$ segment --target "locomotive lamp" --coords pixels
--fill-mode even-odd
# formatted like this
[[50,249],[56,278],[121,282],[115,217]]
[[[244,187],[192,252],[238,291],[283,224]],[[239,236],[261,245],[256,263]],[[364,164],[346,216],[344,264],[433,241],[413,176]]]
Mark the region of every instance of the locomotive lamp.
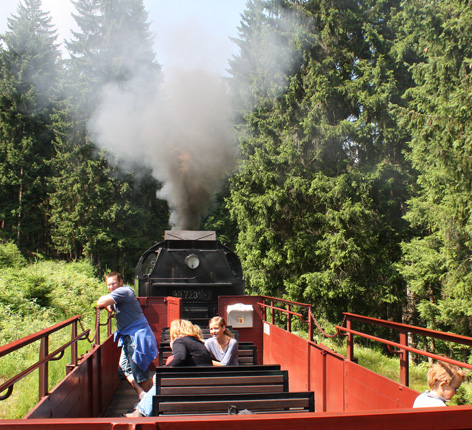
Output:
[[191,269],[196,269],[199,265],[200,262],[198,258],[195,254],[190,254],[184,260],[186,265]]

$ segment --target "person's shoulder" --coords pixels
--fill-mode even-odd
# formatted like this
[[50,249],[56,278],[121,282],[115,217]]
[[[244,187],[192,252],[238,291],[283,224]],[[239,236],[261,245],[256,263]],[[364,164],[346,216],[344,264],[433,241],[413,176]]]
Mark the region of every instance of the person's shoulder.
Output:
[[112,292],[110,294],[115,300],[116,301],[118,300],[119,302],[130,301],[135,300],[136,296],[133,289],[127,285],[125,285],[116,289]]
[[431,407],[442,406],[446,406],[445,402],[440,398],[429,391],[428,390],[423,393],[420,394],[415,400],[413,406],[413,408]]
[[128,285],[123,285],[112,292],[122,295],[135,295],[134,290]]

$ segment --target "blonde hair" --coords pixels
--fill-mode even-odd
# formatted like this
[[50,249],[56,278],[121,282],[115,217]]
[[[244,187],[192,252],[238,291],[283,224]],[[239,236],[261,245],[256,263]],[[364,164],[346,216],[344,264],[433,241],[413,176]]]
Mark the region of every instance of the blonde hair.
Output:
[[172,321],[170,328],[170,339],[172,343],[176,338],[183,336],[191,336],[200,339],[198,332],[195,327],[190,321],[181,319],[177,319]]
[[224,334],[229,337],[232,338],[234,338],[233,334],[231,332],[227,327],[226,329],[226,322],[224,318],[220,316],[216,316],[212,318],[211,318],[209,322],[209,326],[212,324],[216,323],[217,324],[221,327],[225,327]]
[[463,379],[465,375],[464,371],[460,367],[456,365],[450,364],[446,362],[439,361],[431,365],[427,375],[428,383],[429,387],[434,390],[443,382],[449,383],[453,380],[455,376],[461,377]]
[[203,334],[202,330],[199,325],[196,325],[195,323],[194,327],[196,334],[199,339],[203,341]]

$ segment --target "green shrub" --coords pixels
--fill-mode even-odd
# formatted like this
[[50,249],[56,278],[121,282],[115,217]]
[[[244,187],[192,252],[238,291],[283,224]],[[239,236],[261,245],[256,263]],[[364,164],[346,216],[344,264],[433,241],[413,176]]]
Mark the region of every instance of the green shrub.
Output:
[[27,263],[26,259],[23,256],[18,248],[14,243],[8,242],[0,243],[0,269],[7,268],[19,268],[24,267]]
[[[81,314],[84,328],[94,328],[96,301],[98,297],[108,292],[104,282],[97,278],[92,264],[85,260],[71,263],[44,260],[28,263],[13,244],[0,244],[0,345],[6,344],[34,333],[72,316]],[[38,371],[29,376],[15,384],[12,396],[7,400],[0,402],[0,418],[21,418],[38,402]],[[5,381],[24,370],[36,362],[38,358],[39,341],[0,359],[0,383]],[[50,389],[56,385],[65,375],[66,364],[70,363],[70,352],[66,352],[65,358],[50,363]],[[50,336],[49,341],[49,351],[53,351],[63,344],[70,340],[70,329],[66,328]],[[78,348],[82,353],[91,347],[88,341],[81,341]]]

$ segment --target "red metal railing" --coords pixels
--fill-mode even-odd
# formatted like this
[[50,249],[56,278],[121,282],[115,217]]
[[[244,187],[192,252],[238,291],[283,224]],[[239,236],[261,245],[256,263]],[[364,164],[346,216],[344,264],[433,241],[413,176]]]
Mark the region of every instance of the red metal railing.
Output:
[[[266,296],[262,296],[263,302],[257,304],[266,311],[262,315],[267,322],[267,311],[269,311],[271,324],[275,322],[275,311],[286,315],[287,319],[286,330],[291,332],[291,316],[297,316],[303,322],[308,324],[308,339],[313,342],[313,324],[327,337],[346,336],[347,340],[347,349],[346,358],[350,361],[356,361],[354,357],[354,335],[379,342],[387,345],[391,352],[398,354],[400,359],[400,381],[404,386],[409,386],[409,352],[457,365],[464,368],[472,369],[472,365],[440,355],[408,346],[408,334],[414,334],[455,343],[461,345],[472,346],[472,338],[464,336],[422,328],[420,327],[373,318],[363,316],[345,312],[343,323],[335,326],[337,332],[332,335],[325,333],[314,317],[311,305]],[[354,321],[366,323],[391,329],[399,333],[399,341],[395,342],[351,329]],[[295,306],[305,309],[306,317],[299,312],[292,311],[291,306]],[[392,347],[398,349],[393,351]]]
[[[266,296],[262,296],[263,302],[257,304],[264,309],[270,311],[270,320],[273,325],[275,322],[275,312],[277,311],[286,315],[287,319],[286,324],[286,330],[291,333],[291,328],[292,316],[295,316],[299,317],[301,321],[308,324],[308,336],[310,341],[313,341],[313,323],[315,320],[313,314],[311,305],[288,300],[275,298]],[[303,314],[291,310],[291,306],[296,306],[306,310],[306,320]],[[285,305],[285,308],[274,306],[274,301]],[[263,312],[264,321],[267,321],[267,312]],[[267,304],[268,301],[271,304]]]
[[[74,316],[70,318],[38,332],[0,347],[0,358],[29,345],[37,341],[40,341],[39,350],[39,357],[38,361],[29,367],[0,385],[0,400],[5,400],[13,393],[14,384],[35,370],[39,370],[39,398],[41,399],[48,394],[49,372],[49,362],[58,360],[62,358],[66,349],[70,347],[71,353],[71,363],[66,366],[67,373],[78,365],[78,341],[87,339],[91,342],[100,343],[100,325],[108,325],[108,336],[111,332],[111,322],[110,317],[105,324],[100,324],[99,315],[99,311],[97,310],[96,332],[93,339],[88,339],[90,329],[84,330],[82,327],[83,333],[77,334],[81,316]],[[49,336],[69,326],[71,327],[71,340],[63,344],[52,352],[49,352]]]
[[[408,334],[415,334],[432,338],[439,339],[463,345],[472,346],[472,338],[464,336],[427,329],[415,326],[362,316],[350,313],[344,313],[346,322],[346,327],[336,326],[337,332],[347,332],[347,360],[354,361],[354,335],[359,336],[385,344],[391,347],[399,348],[395,352],[399,354],[400,358],[400,381],[404,386],[409,386],[409,352],[458,365],[463,368],[472,369],[472,365],[440,355],[408,346]],[[351,329],[353,320],[374,325],[385,327],[393,330],[399,333],[399,342],[394,342]]]

